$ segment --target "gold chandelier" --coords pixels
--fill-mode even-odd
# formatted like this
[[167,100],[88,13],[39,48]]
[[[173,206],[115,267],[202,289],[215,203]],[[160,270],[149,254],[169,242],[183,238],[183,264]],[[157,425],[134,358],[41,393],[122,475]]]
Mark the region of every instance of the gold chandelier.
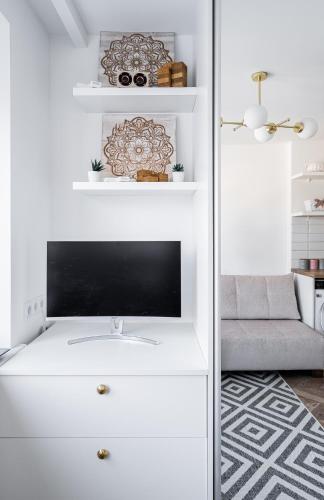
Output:
[[297,134],[298,137],[302,139],[308,139],[314,136],[318,130],[318,123],[312,118],[305,118],[294,124],[289,124],[290,118],[284,120],[279,122],[268,122],[267,117],[268,116],[267,109],[262,105],[261,98],[261,88],[262,82],[268,78],[269,74],[265,71],[259,71],[251,75],[252,81],[257,83],[258,91],[258,104],[250,106],[245,112],[242,121],[226,121],[221,118],[221,127],[224,125],[234,125],[234,131],[236,131],[242,127],[248,128],[254,132],[254,136],[257,141],[261,143],[269,141],[280,128],[286,129],[290,129]]

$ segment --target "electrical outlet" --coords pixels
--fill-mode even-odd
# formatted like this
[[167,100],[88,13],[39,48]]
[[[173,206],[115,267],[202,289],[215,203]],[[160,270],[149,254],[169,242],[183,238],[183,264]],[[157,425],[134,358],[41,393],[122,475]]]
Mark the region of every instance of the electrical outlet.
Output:
[[33,314],[36,315],[38,314],[39,308],[38,300],[34,300],[36,301],[33,301]]
[[33,313],[33,301],[31,300],[29,300],[25,302],[24,311],[24,316],[26,320],[30,319],[32,317]]
[[45,311],[45,304],[44,297],[45,296],[41,295],[39,296],[38,296],[36,300],[37,300],[38,308],[38,313],[44,315]]
[[43,316],[45,312],[45,306],[44,297],[45,296],[41,295],[37,297],[36,297],[25,302],[24,315],[27,320],[31,319],[32,317],[39,316]]
[[45,305],[44,298],[45,297],[41,296],[39,298],[39,303],[41,310],[44,310],[45,309]]

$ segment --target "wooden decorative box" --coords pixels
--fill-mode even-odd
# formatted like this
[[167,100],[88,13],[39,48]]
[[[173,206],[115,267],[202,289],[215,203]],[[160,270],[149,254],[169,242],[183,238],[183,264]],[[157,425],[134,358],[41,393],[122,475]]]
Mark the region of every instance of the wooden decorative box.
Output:
[[153,172],[150,170],[142,169],[137,172],[137,182],[168,182],[168,175],[164,173],[159,173]]
[[163,173],[159,173],[158,176],[159,182],[168,182],[168,174]]
[[171,62],[173,63],[168,63],[159,68],[157,72],[158,78],[158,87],[187,87],[187,66],[182,62]]
[[161,87],[171,87],[171,63],[167,63],[158,69],[157,74],[158,86]]
[[171,66],[171,86],[174,87],[187,87],[187,66],[182,62],[173,62]]

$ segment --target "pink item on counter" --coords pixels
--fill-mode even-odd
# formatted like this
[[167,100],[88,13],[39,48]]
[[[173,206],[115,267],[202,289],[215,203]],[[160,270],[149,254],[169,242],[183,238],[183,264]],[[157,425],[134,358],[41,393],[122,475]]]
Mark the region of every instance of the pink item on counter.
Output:
[[317,259],[310,259],[310,269],[313,270],[318,270],[319,266],[319,260]]

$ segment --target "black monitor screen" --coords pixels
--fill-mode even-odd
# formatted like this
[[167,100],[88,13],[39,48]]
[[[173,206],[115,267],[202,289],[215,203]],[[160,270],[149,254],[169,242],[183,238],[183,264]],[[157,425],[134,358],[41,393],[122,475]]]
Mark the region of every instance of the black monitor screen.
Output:
[[177,241],[147,241],[127,242],[47,242],[47,317],[122,316],[181,317],[181,243]]

